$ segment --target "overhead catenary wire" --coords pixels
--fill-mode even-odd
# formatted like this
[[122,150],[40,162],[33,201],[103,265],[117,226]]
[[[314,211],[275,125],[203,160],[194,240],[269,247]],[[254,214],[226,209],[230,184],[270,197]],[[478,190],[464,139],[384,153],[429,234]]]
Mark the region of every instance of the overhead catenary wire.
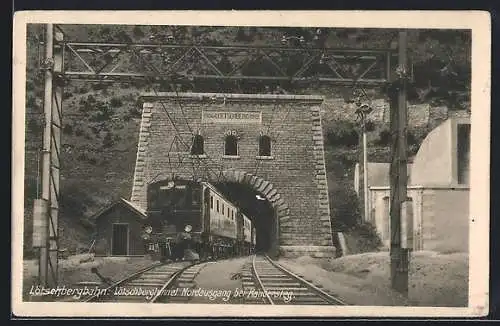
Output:
[[[184,141],[178,128],[177,125],[173,119],[162,101],[159,101],[163,109],[163,112],[165,112],[176,133],[178,137],[178,139],[185,148],[186,148],[189,152],[191,147]],[[213,172],[213,170],[203,159],[199,158],[196,156],[197,159],[205,164],[205,167]],[[219,182],[222,175],[223,178],[224,176],[222,172],[222,167],[220,173],[215,173]],[[155,96],[159,97],[159,95],[155,88],[152,86],[154,83],[150,81],[152,89],[155,94]],[[146,64],[149,65],[149,63],[145,60],[139,55],[138,55],[134,52],[135,55]],[[211,156],[206,155],[206,158],[212,161],[214,160],[210,157]],[[216,165],[220,165],[219,163],[215,162]]]

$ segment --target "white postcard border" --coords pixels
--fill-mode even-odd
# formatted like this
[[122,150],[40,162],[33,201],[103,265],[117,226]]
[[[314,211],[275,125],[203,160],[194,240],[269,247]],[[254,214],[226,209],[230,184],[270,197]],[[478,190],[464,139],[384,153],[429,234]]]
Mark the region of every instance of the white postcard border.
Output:
[[[196,316],[215,317],[296,317],[300,316],[319,317],[410,317],[414,316],[437,317],[482,316],[488,313],[489,291],[489,222],[490,116],[491,31],[491,20],[489,12],[475,11],[286,11],[158,11],[152,12],[138,11],[25,11],[15,13],[13,33],[13,99],[12,214],[12,308],[15,316],[104,317],[192,317]],[[419,28],[472,29],[472,47],[471,144],[470,225],[469,278],[469,308],[356,306],[331,307],[307,306],[189,305],[168,304],[164,305],[89,303],[44,303],[22,302],[22,283],[23,263],[22,258],[23,222],[25,118],[24,114],[26,70],[26,27],[27,23],[121,24],[152,25],[156,24],[181,25],[242,26],[285,26],[383,28]]]

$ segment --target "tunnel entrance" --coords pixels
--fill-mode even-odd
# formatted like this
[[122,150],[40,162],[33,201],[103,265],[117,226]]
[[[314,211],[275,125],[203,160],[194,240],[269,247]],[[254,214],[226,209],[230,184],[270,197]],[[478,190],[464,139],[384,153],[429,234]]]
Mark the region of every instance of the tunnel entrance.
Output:
[[243,213],[249,217],[256,229],[256,253],[265,253],[271,256],[276,257],[279,251],[279,236],[277,215],[275,210],[269,201],[260,193],[253,189],[248,185],[240,183],[224,181],[226,182],[218,182],[213,184],[223,195],[241,209]]

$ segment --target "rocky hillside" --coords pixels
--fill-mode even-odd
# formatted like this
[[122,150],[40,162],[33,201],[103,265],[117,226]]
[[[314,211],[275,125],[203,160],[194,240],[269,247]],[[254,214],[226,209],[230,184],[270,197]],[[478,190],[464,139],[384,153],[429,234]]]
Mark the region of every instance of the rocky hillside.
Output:
[[[64,91],[63,116],[61,191],[61,213],[60,217],[62,246],[74,251],[88,246],[92,235],[92,215],[117,198],[130,196],[141,107],[137,100],[140,93],[155,87],[146,83],[128,84],[105,84],[71,81]],[[453,112],[467,110],[470,86],[470,33],[458,31],[411,31],[410,36],[410,54],[415,65],[415,83],[409,95],[410,105],[409,154],[414,154],[423,138],[430,129]],[[245,44],[250,45],[279,45],[282,35],[303,35],[309,42],[317,29],[289,28],[174,27],[136,26],[79,26],[63,25],[66,40],[109,42],[142,42],[174,38],[175,42],[217,45]],[[353,107],[343,102],[338,89],[319,86],[312,88],[291,89],[290,92],[306,94],[321,94],[327,98],[324,105],[324,130],[333,215],[340,216],[346,221],[359,219],[359,212],[354,209],[357,200],[352,194],[352,169],[359,156],[358,148],[359,140]],[[42,52],[37,40],[43,35],[41,26],[31,25],[28,29],[28,52],[26,112],[25,230],[25,254],[31,255],[31,226],[32,202],[39,194],[38,154],[41,147],[43,123],[43,77],[36,67]],[[330,47],[387,47],[394,43],[394,31],[382,30],[337,29],[321,33],[323,45]],[[376,161],[387,161],[389,157],[387,104],[380,89],[368,90],[376,108],[370,117],[369,158]],[[255,63],[252,69],[264,69]],[[195,87],[184,91],[198,91]],[[234,61],[225,65],[235,65]]]

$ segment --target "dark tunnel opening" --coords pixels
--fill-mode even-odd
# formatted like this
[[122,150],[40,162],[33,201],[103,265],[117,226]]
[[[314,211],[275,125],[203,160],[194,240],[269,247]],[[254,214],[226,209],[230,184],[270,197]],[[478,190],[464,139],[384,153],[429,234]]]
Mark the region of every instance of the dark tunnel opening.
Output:
[[256,253],[266,253],[272,256],[277,255],[278,245],[278,229],[275,211],[270,202],[266,199],[258,192],[246,185],[234,182],[221,182],[213,184],[223,195],[241,209],[243,213],[249,217],[256,229]]

